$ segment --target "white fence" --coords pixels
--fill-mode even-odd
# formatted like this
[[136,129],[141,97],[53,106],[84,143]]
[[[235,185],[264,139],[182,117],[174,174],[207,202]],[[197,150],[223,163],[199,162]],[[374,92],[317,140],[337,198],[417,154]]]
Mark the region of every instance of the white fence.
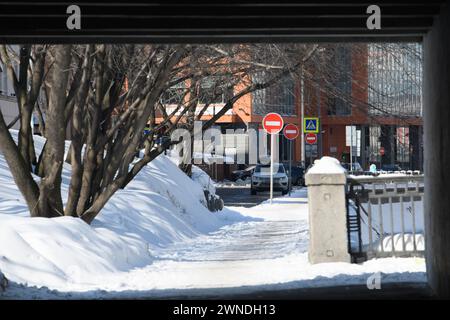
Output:
[[424,223],[423,200],[424,190],[423,175],[397,175],[393,176],[366,177],[362,176],[348,178],[346,198],[347,210],[348,246],[354,262],[375,257],[398,256],[422,256],[425,250],[424,241]]

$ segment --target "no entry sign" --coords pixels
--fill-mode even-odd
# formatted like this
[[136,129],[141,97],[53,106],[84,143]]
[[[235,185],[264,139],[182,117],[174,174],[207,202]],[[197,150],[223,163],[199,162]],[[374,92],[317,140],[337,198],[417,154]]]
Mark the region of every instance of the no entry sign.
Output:
[[275,151],[275,146],[276,140],[275,142],[276,135],[282,130],[284,123],[283,118],[279,114],[275,113],[268,113],[264,118],[262,122],[263,127],[265,131],[271,135],[271,154],[270,173],[271,171],[270,178],[270,204],[272,204],[273,192],[273,177],[274,173]]
[[313,133],[309,133],[305,135],[305,142],[308,144],[312,145],[317,143],[317,135]]
[[380,147],[379,152],[380,155],[383,156],[385,155],[385,148],[384,147]]
[[282,129],[284,124],[283,119],[279,114],[275,113],[268,113],[264,118],[262,124],[265,131],[270,134],[275,134],[279,133]]
[[292,140],[296,139],[298,137],[299,133],[299,128],[294,124],[287,124],[284,129],[283,132],[284,135],[287,139]]

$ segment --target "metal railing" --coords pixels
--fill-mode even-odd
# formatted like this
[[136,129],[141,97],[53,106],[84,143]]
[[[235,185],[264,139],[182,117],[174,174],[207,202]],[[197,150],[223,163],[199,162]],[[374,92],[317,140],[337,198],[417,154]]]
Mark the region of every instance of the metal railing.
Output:
[[376,177],[354,176],[348,178],[346,197],[347,213],[348,247],[354,263],[375,257],[403,256],[424,256],[424,222],[423,209],[424,179],[423,175],[396,175],[394,176],[380,176]]

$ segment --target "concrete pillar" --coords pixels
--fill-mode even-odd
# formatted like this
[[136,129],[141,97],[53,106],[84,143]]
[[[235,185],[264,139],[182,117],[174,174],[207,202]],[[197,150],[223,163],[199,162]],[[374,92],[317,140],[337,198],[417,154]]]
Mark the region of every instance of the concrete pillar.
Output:
[[427,271],[430,285],[437,295],[442,298],[450,298],[450,200],[449,196],[450,188],[450,172],[449,168],[450,158],[450,77],[450,1],[446,1],[441,10],[441,14],[435,18],[433,28],[426,36],[424,40],[424,124],[425,190],[425,201],[426,253]]
[[348,250],[348,242],[346,218],[345,191],[346,175],[338,160],[330,157],[323,157],[322,159],[316,160],[314,166],[310,169],[306,175],[306,184],[308,188],[309,223],[310,227],[309,260],[312,264],[327,262],[352,262]]

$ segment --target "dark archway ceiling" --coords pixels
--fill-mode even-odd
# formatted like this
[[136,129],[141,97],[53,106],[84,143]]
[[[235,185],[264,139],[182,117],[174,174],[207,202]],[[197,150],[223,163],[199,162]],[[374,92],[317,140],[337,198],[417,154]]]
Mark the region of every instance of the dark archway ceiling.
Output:
[[[54,1],[0,1],[0,42],[118,42],[235,42],[252,41],[257,42],[290,41],[393,41],[420,41],[432,25],[434,17],[439,11],[444,0],[412,0],[408,1],[392,0],[364,1],[327,1],[245,0],[174,1],[170,0],[160,1]],[[66,7],[72,4],[80,5],[82,16],[80,31],[69,31],[66,27]],[[367,7],[372,4],[380,5],[382,15],[382,30],[368,30],[366,26]]]

